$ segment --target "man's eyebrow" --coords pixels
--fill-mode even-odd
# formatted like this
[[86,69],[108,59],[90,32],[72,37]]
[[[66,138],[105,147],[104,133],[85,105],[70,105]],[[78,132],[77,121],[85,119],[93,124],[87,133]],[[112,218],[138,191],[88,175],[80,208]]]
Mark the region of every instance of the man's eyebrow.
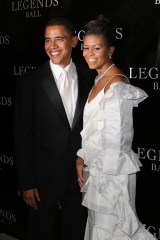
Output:
[[[64,39],[66,37],[62,36],[57,36],[54,38],[63,38]],[[48,36],[48,38],[46,35],[45,39],[50,39],[52,37]]]
[[64,39],[66,37],[62,36],[56,36],[56,38],[63,38]]

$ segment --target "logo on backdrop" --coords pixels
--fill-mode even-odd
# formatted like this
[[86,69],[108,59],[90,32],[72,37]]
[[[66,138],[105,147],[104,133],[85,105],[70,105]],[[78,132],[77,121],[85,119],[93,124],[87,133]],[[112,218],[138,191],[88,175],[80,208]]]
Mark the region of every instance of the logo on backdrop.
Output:
[[20,76],[27,73],[29,71],[34,69],[35,68],[37,67],[29,66],[14,66],[13,69],[13,75],[16,76]]
[[5,36],[1,35],[0,38],[0,45],[8,45],[9,43],[9,35],[3,35]]
[[3,167],[6,166],[13,166],[14,164],[13,156],[12,156],[1,154],[0,157],[0,169],[1,171]]
[[7,210],[3,209],[0,208],[0,223],[4,223],[9,222],[15,223],[16,221],[16,217],[15,213],[13,213]]
[[153,82],[153,90],[160,90],[160,86],[159,82]]
[[160,90],[160,86],[158,81],[155,80],[158,80],[160,76],[160,72],[158,67],[152,67],[149,69],[145,67],[141,67],[137,68],[129,67],[129,78],[132,79],[139,79],[144,80],[150,78],[148,79],[154,80],[153,83],[153,90]]
[[52,7],[55,7],[59,5],[59,0],[40,0],[42,1],[36,0],[25,0],[23,1],[12,1],[11,4],[11,8],[12,12],[25,11],[25,17],[28,18],[36,18],[41,17],[41,14],[40,9]]
[[147,230],[153,234],[157,239],[160,239],[160,228],[157,228],[153,226],[149,226],[148,225]]
[[0,106],[6,107],[4,106],[8,107],[11,107],[12,105],[12,101],[11,97],[1,96],[0,97]]
[[152,149],[140,148],[138,146],[137,150],[138,148],[138,153],[137,151],[139,158],[140,159],[144,159],[142,160],[148,159],[150,163],[150,170],[154,172],[160,172],[160,150],[156,149]]

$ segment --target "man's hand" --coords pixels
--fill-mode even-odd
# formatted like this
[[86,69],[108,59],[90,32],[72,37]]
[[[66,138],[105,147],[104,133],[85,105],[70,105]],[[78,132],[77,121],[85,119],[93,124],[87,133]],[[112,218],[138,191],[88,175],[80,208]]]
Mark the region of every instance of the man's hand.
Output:
[[27,205],[37,210],[38,209],[37,200],[38,202],[41,201],[39,196],[38,189],[36,188],[32,189],[31,189],[23,191],[23,199]]

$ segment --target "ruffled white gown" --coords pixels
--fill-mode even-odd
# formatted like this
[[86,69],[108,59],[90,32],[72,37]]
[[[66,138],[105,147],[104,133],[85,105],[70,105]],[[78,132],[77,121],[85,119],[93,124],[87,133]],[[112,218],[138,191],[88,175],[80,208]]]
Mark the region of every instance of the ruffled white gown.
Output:
[[104,95],[104,88],[99,93],[90,103],[86,103],[84,111],[84,126],[81,133],[82,139],[82,147],[77,153],[77,155],[83,158],[86,166],[84,173],[89,175],[85,185],[81,190],[84,194],[82,204],[88,208],[88,217],[85,236],[85,240],[154,240],[156,239],[150,232],[146,230],[143,224],[141,224],[136,214],[135,204],[136,172],[141,170],[140,169],[141,164],[136,153],[131,149],[134,131],[133,126],[133,120],[132,116],[133,112],[133,107],[137,107],[140,102],[147,98],[147,94],[142,89],[123,82],[116,82],[111,84],[110,88]]

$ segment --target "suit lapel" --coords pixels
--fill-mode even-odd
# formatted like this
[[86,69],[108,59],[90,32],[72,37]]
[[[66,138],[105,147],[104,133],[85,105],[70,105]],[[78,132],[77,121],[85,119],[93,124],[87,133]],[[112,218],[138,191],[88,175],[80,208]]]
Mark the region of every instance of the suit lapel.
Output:
[[51,101],[54,105],[57,110],[58,114],[62,117],[64,121],[67,125],[68,126],[70,127],[68,120],[63,104],[61,97],[56,84],[54,78],[50,69],[50,67],[48,70],[49,74],[44,78],[43,79],[41,83],[46,93]]
[[80,74],[78,74],[78,95],[76,107],[75,113],[72,126],[72,130],[74,128],[79,117],[83,110],[85,103],[87,99],[88,93],[88,91],[86,91],[85,85],[81,78]]
[[[58,113],[64,121],[67,127],[71,128],[65,111],[61,97],[56,84],[49,65],[49,61],[48,64],[45,64],[44,71],[44,75],[42,82],[41,82],[44,89],[49,98],[54,105]],[[80,72],[78,67],[77,69],[78,77],[78,97],[72,126],[72,130],[73,130],[82,112],[87,99],[90,88],[88,88],[84,78],[85,77],[81,75],[81,70]],[[85,80],[88,81],[88,79]]]

